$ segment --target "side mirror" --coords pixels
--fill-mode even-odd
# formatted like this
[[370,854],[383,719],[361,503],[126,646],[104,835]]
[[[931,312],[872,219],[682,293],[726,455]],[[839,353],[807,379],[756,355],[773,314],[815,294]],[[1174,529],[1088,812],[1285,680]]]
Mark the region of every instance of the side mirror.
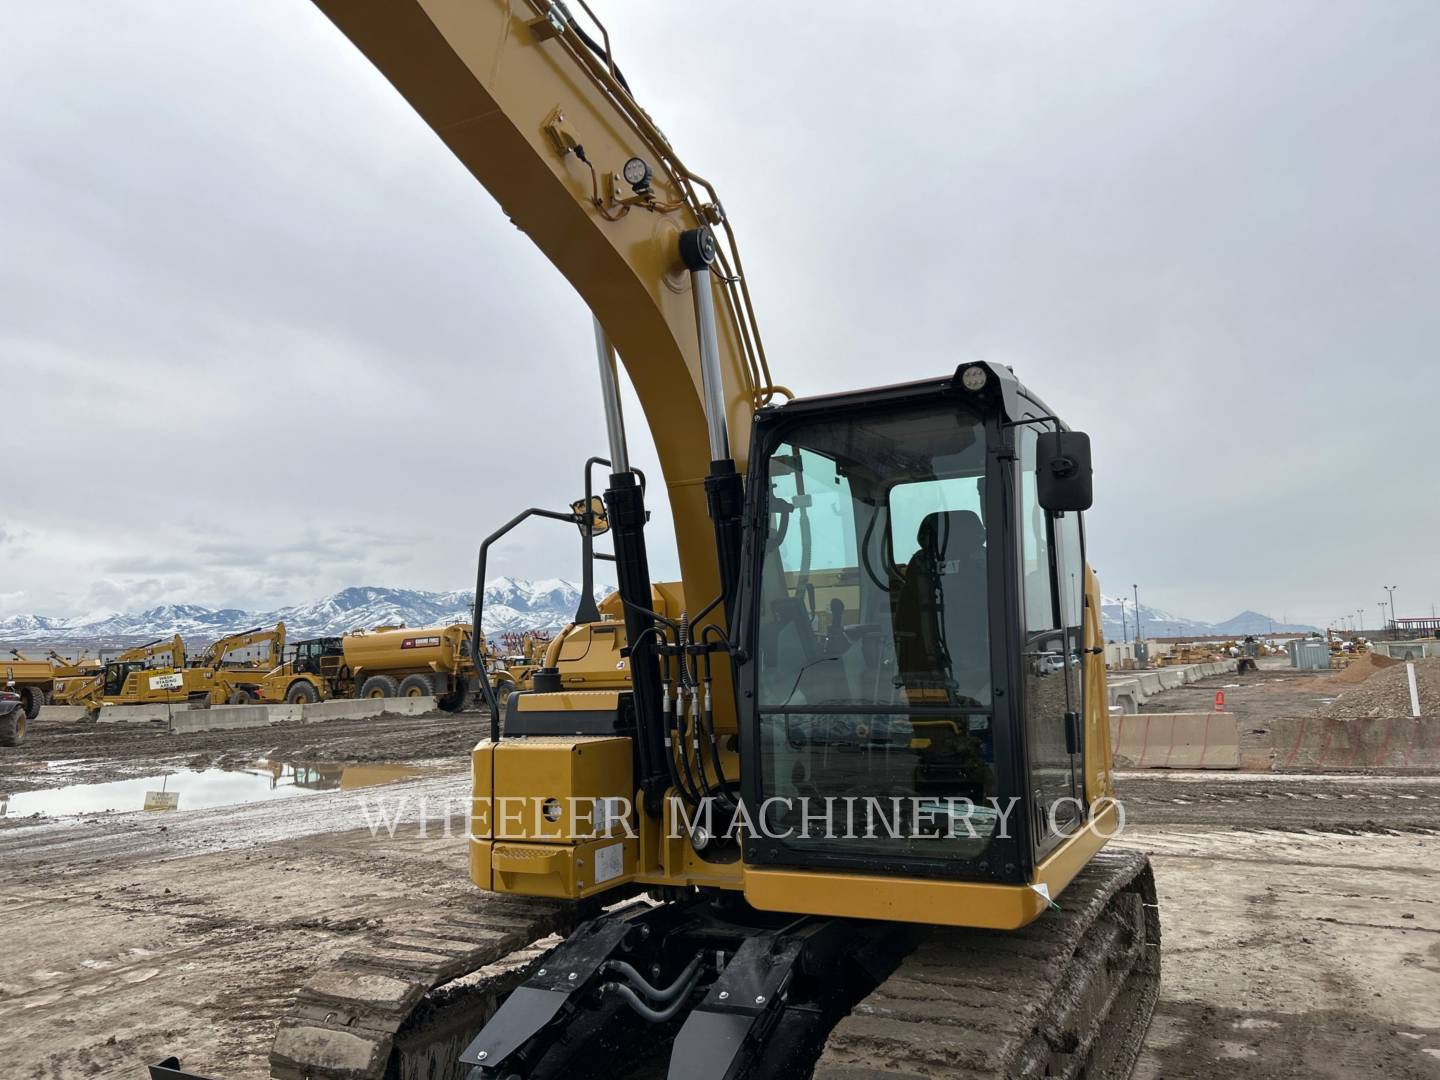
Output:
[[1092,466],[1089,435],[1082,431],[1041,432],[1037,439],[1037,495],[1041,507],[1051,512],[1085,511],[1093,504]]
[[[604,502],[600,496],[591,496],[589,512],[592,536],[600,536],[609,531],[608,516]],[[585,527],[584,522],[586,511],[585,501],[581,499],[574,502],[571,506],[572,511],[580,521],[580,526],[583,533]]]

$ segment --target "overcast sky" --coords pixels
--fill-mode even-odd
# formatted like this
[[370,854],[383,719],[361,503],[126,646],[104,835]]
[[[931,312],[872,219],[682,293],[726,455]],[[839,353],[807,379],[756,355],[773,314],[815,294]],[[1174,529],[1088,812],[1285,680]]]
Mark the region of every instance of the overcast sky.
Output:
[[[1142,600],[1197,619],[1223,619],[1246,607],[1322,625],[1363,606],[1375,622],[1383,584],[1395,584],[1402,617],[1440,604],[1439,398],[1440,5],[1433,3],[943,3],[902,11],[873,3],[711,5],[597,0],[632,88],[691,165],[715,181],[737,227],[775,378],[805,394],[943,374],[966,358],[1005,362],[1094,442],[1097,505],[1088,518],[1091,558],[1108,593],[1140,583]],[[466,588],[480,537],[525,504],[560,505],[578,496],[580,461],[604,448],[589,315],[575,294],[387,84],[317,10],[298,0],[182,0],[117,4],[53,0],[9,10],[0,55],[0,614],[76,615],[180,601],[259,608],[311,599],[349,584]],[[576,577],[574,535],[538,523],[494,557],[494,573]],[[674,574],[673,539],[653,528],[652,568]],[[645,440],[632,399],[632,437]]]

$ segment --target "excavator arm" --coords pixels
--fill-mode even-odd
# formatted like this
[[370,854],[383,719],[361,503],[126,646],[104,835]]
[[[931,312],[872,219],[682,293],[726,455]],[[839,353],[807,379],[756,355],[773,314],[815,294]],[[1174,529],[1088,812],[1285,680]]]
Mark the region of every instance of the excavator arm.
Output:
[[121,653],[113,662],[148,661],[164,657],[166,662],[162,666],[180,668],[184,666],[186,656],[184,643],[181,635],[177,634],[170,640],[158,639],[144,645],[131,648]]
[[268,644],[274,664],[279,664],[287,634],[283,621],[268,629],[259,628],[221,638],[207,648],[197,666],[204,669],[214,670],[223,666],[228,655],[237,650],[260,644]]

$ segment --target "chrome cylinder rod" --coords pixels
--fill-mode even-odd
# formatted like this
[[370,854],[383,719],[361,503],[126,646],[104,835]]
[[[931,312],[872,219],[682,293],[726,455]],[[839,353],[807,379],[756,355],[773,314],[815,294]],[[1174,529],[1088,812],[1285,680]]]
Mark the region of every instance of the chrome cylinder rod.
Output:
[[598,319],[593,320],[600,373],[601,391],[612,473],[622,473],[630,471],[619,384],[616,352]]
[[703,399],[711,461],[721,461],[730,457],[723,385],[719,363],[718,339],[712,288],[712,274],[709,267],[691,271],[691,280],[696,316],[700,355]]

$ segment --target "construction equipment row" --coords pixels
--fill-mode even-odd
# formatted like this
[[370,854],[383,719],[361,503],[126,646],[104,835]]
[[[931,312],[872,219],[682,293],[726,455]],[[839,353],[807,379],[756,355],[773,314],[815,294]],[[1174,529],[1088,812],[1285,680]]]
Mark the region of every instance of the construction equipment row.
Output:
[[[81,707],[94,717],[102,707],[168,703],[199,707],[260,702],[300,704],[344,698],[434,697],[439,708],[454,712],[474,702],[479,683],[470,647],[470,627],[462,624],[414,629],[393,625],[288,643],[282,622],[222,637],[196,656],[188,656],[181,635],[129,648],[112,658],[67,660],[52,651],[43,661],[27,658],[16,650],[0,669],[2,687],[18,697],[25,717],[32,720],[46,704]],[[495,683],[510,689],[529,689],[532,673],[542,664],[549,638],[533,632],[517,640],[521,653],[505,657],[482,642],[479,653]]]

